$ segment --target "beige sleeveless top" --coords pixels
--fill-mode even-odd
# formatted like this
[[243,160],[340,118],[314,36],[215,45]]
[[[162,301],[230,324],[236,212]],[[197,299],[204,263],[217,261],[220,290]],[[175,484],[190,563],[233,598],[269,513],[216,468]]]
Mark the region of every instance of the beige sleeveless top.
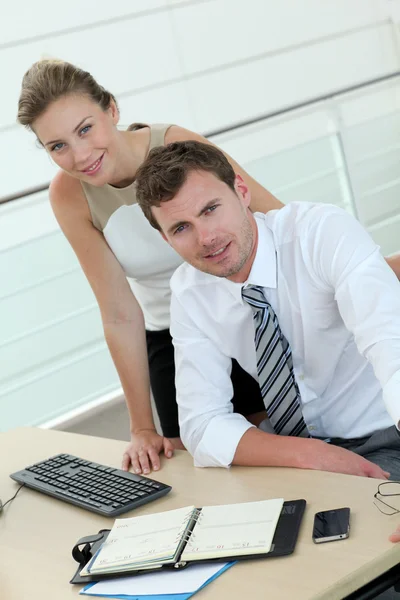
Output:
[[[97,188],[83,181],[81,183],[89,206],[94,226],[102,232],[108,244],[124,270],[133,292],[143,311],[147,330],[160,330],[169,328],[170,291],[169,282],[174,271],[183,261],[179,256],[163,239],[158,231],[151,227],[137,203],[135,182],[124,188],[116,188],[108,184]],[[150,141],[149,150],[160,145],[164,145],[165,134],[170,125],[158,124],[150,126]]]

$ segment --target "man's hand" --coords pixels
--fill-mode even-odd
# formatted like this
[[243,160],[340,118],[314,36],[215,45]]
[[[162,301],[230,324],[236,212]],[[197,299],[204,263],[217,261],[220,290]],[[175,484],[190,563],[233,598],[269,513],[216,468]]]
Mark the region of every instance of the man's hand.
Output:
[[389,536],[389,541],[393,542],[394,543],[400,542],[400,524],[395,531]]
[[148,474],[152,469],[156,471],[160,469],[160,459],[159,455],[162,450],[167,458],[172,458],[174,448],[169,439],[159,435],[154,429],[148,429],[132,434],[131,441],[123,456],[122,469],[127,471],[132,464],[133,471],[137,474],[143,473]]
[[313,469],[354,475],[382,479],[388,479],[390,474],[382,469],[377,465],[371,462],[359,455],[353,452],[337,446],[322,442],[321,445],[315,446],[315,455],[311,462]]

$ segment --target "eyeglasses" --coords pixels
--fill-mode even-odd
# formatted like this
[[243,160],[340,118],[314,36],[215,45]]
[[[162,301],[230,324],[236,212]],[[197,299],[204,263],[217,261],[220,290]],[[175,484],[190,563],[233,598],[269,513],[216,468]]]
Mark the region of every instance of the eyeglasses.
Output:
[[377,492],[374,495],[374,503],[375,505],[381,513],[389,516],[400,513],[400,507],[399,509],[393,506],[384,500],[383,499],[400,496],[400,481],[388,481],[379,484]]

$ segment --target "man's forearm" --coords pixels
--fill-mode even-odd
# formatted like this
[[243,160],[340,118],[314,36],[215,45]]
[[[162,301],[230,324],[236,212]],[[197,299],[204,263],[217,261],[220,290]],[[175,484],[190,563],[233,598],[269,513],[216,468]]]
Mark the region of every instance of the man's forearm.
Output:
[[247,466],[260,466],[291,467],[303,469],[311,469],[384,479],[388,478],[389,474],[376,465],[355,453],[340,447],[332,445],[316,439],[282,436],[271,434],[252,428],[245,432],[237,447],[232,464]]
[[318,451],[318,445],[323,444],[323,442],[306,438],[282,436],[266,433],[255,428],[251,428],[245,432],[240,441],[237,448],[233,460],[231,464],[245,466],[265,466],[305,468],[315,469],[315,455]]

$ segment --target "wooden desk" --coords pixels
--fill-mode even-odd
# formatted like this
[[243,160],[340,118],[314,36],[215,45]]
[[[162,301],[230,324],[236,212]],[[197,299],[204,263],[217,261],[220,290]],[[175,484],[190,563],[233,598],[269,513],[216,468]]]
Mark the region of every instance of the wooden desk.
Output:
[[[181,451],[171,460],[164,459],[162,469],[154,477],[173,486],[172,492],[163,498],[127,514],[129,516],[161,511],[187,505],[221,504],[281,497],[287,499],[306,498],[307,507],[295,553],[289,557],[245,562],[236,565],[196,596],[199,600],[222,599],[317,600],[336,600],[342,598],[400,562],[400,546],[387,541],[388,536],[400,521],[400,516],[386,517],[373,506],[373,495],[377,486],[377,480],[313,471],[289,469],[235,467],[230,470],[193,468],[190,454]],[[0,597],[5,600],[65,600],[77,597],[80,587],[68,584],[76,566],[71,554],[72,545],[81,537],[111,526],[113,521],[25,488],[0,516]],[[4,502],[15,493],[18,485],[7,476],[12,472],[57,453],[69,453],[119,468],[125,442],[39,429],[23,428],[0,434],[0,497]],[[314,512],[342,506],[351,506],[351,534],[348,540],[316,546],[311,539]]]

